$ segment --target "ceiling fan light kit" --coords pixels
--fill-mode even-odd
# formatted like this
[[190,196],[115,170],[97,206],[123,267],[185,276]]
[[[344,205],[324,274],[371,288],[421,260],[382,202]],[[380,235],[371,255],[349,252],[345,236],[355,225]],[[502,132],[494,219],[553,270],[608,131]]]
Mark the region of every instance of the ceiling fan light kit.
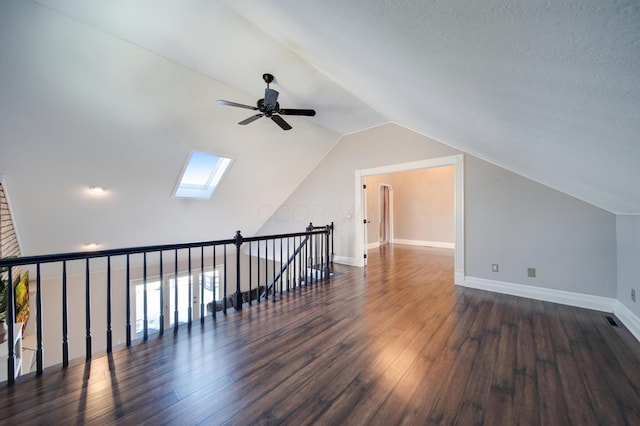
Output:
[[224,100],[217,100],[217,104],[236,107],[259,111],[259,113],[239,122],[240,125],[246,125],[262,117],[268,117],[280,127],[284,130],[289,130],[292,128],[280,115],[301,116],[315,116],[316,112],[312,109],[281,109],[277,101],[279,92],[270,88],[269,84],[274,81],[274,75],[265,72],[262,77],[267,85],[265,92],[264,98],[258,100],[255,107]]

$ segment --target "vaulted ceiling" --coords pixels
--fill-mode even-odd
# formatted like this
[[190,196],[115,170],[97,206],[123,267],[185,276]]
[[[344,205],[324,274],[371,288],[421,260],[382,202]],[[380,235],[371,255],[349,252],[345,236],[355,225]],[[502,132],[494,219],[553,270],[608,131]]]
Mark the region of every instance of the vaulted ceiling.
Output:
[[[5,0],[0,5],[0,170],[12,203],[24,251],[28,254],[79,249],[79,243],[95,241],[110,247],[228,237],[235,227],[253,234],[341,136],[391,121],[617,214],[640,214],[640,4],[634,0],[482,1],[443,0],[273,1],[38,0],[34,1]],[[235,158],[233,167],[210,201],[189,201],[170,198],[189,151],[196,149]],[[318,116],[287,118],[294,129],[285,133],[266,118],[243,127],[236,124],[252,112],[216,105],[216,98],[252,104],[265,92],[262,73],[274,73],[283,108],[315,108]],[[97,183],[110,189],[102,199],[92,199],[85,189]],[[122,234],[121,229],[135,229],[135,235]]]

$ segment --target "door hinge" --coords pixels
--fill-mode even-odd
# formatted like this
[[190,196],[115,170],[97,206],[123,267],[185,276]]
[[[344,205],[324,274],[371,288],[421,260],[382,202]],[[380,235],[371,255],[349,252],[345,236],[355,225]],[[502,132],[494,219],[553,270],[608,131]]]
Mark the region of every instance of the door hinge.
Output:
[[365,252],[364,257],[365,260],[367,258],[367,254]]
[[363,184],[363,189],[366,189],[367,188],[366,184]]
[[364,224],[367,224],[368,222],[365,218],[363,221]]

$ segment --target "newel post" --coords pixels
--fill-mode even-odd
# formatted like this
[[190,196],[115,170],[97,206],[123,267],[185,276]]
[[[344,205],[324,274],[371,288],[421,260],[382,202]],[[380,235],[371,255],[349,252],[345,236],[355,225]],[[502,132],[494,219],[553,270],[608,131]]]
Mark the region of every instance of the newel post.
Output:
[[234,236],[236,248],[236,282],[235,305],[235,310],[241,310],[242,308],[243,299],[241,289],[241,275],[240,277],[241,270],[240,263],[241,265],[240,256],[240,248],[243,242],[243,238],[239,229]]
[[[307,260],[308,262],[308,271],[304,274],[309,274],[310,278],[309,282],[313,284],[313,271],[314,267],[313,250],[313,235],[309,234],[308,236],[309,240],[309,247]],[[313,225],[311,221],[306,229],[306,232],[311,233],[313,230]]]
[[330,225],[326,225],[325,230],[326,231],[325,238],[326,243],[325,244],[325,260],[326,258],[324,273],[324,279],[329,279],[330,277],[330,264],[329,260],[330,252],[329,246],[331,231],[331,227]]

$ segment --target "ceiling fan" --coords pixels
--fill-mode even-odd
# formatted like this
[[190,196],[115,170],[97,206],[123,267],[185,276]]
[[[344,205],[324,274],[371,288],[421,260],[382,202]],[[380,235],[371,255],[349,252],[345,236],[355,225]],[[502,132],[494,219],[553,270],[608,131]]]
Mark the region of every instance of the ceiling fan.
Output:
[[267,73],[263,75],[263,79],[267,84],[264,98],[257,101],[257,106],[251,106],[224,100],[217,100],[217,104],[238,107],[258,111],[261,113],[252,116],[238,123],[241,125],[246,125],[264,116],[268,117],[284,130],[289,130],[292,128],[280,115],[303,116],[315,116],[316,112],[312,109],[281,109],[277,101],[279,93],[275,90],[269,88],[269,84],[274,81],[274,76]]

